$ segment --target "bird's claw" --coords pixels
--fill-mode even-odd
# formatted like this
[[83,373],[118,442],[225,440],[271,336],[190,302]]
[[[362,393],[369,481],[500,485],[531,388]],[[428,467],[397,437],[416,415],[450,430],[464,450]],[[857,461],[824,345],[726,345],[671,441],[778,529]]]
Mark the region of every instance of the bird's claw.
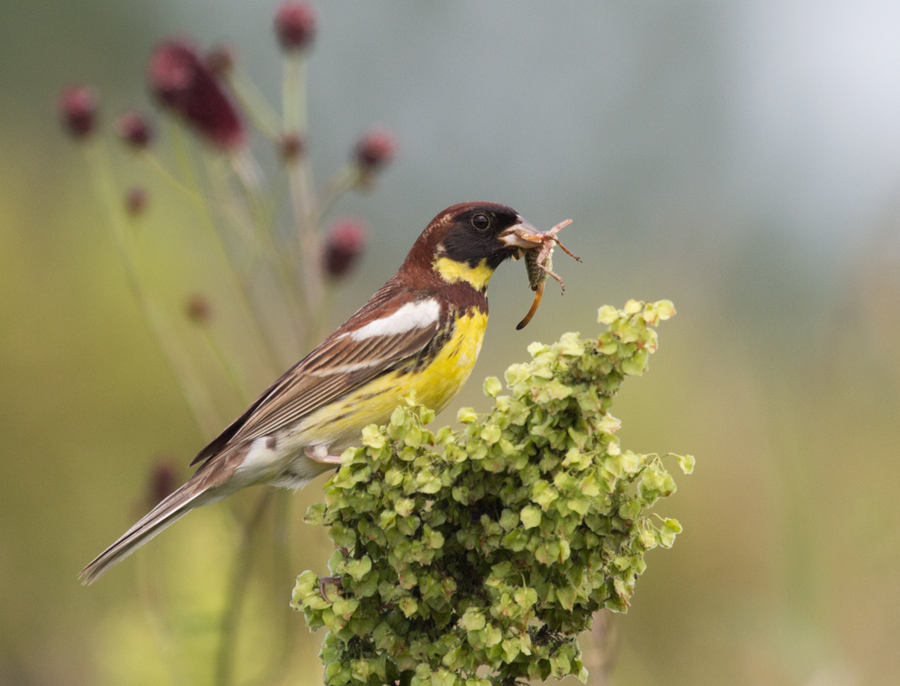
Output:
[[304,452],[308,458],[315,462],[322,464],[341,466],[341,456],[337,456],[329,454],[327,446],[319,444],[318,445],[307,447]]

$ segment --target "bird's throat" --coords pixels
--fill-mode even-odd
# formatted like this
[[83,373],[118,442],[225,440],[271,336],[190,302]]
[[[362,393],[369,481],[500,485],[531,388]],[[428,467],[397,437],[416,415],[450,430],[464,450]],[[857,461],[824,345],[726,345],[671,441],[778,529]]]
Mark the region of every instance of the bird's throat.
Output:
[[457,261],[443,255],[434,261],[433,268],[445,282],[450,283],[464,282],[483,293],[486,289],[494,270],[484,258],[473,267],[466,263]]

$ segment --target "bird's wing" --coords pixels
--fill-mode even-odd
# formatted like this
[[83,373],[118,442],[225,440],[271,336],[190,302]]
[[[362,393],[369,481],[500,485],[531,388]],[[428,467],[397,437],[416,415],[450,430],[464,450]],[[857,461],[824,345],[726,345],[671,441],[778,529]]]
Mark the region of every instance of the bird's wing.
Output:
[[308,355],[289,370],[266,391],[237,419],[195,457],[191,465],[209,460],[229,446],[243,444],[270,434],[350,392],[424,350],[441,329],[441,311],[439,303],[431,297],[422,298],[411,292],[387,294],[379,292],[363,308]]

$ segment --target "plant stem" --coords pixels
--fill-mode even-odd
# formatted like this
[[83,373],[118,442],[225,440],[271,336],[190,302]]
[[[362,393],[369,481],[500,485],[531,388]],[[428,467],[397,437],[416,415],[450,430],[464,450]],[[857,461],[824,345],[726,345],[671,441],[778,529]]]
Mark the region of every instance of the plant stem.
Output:
[[316,221],[317,225],[321,225],[325,218],[339,199],[359,183],[360,175],[357,165],[348,164],[333,175],[327,182],[320,201]]
[[[321,305],[324,281],[321,263],[321,245],[312,177],[307,155],[301,154],[295,159],[287,162],[293,219],[298,235],[306,309],[311,318],[316,321],[322,316]],[[283,113],[286,132],[295,132],[303,141],[307,134],[308,119],[307,108],[306,60],[303,55],[289,54],[284,57],[283,80]],[[308,338],[307,345],[312,342]]]
[[144,150],[138,153],[139,157],[143,160],[168,184],[174,189],[185,196],[201,209],[203,209],[204,201],[203,197],[177,179],[153,153],[148,150]]
[[242,109],[247,112],[254,125],[270,140],[277,141],[279,134],[279,128],[277,115],[263,96],[258,91],[251,80],[245,78],[234,69],[227,77],[227,83]]
[[202,192],[195,168],[188,151],[188,145],[182,130],[175,124],[172,128],[172,137],[177,156],[182,172],[195,192],[203,198],[203,225],[211,242],[226,266],[226,273],[235,291],[236,303],[239,309],[248,322],[252,322],[255,334],[271,365],[273,373],[279,373],[281,365],[277,353],[274,348],[256,309],[252,306],[252,295],[248,284],[244,283],[237,277],[238,269],[231,256],[218,229],[208,202]]
[[254,183],[249,170],[252,166],[252,160],[233,158],[231,168],[244,196],[248,208],[259,228],[257,234],[262,240],[264,253],[281,291],[281,295],[292,322],[292,330],[301,332],[307,319],[302,306],[296,295],[297,285],[292,275],[290,251],[278,249],[271,228],[272,222],[271,218],[272,214],[259,190],[259,185]]
[[190,361],[190,357],[179,342],[177,336],[164,315],[151,301],[144,290],[140,281],[125,220],[121,207],[121,199],[117,195],[106,151],[101,142],[97,141],[83,146],[90,174],[101,205],[105,208],[114,243],[125,270],[128,286],[149,328],[172,371],[178,385],[194,416],[203,435],[207,437],[212,437],[222,424],[206,387],[196,374]]
[[262,519],[272,500],[274,489],[266,488],[244,528],[241,544],[236,556],[227,599],[220,626],[220,640],[216,658],[215,685],[220,686],[228,686],[232,681],[237,635],[237,622],[248,590],[250,574],[254,560],[252,551]]
[[291,493],[285,489],[278,489],[275,494],[272,522],[272,537],[274,557],[274,575],[278,597],[278,607],[284,621],[282,628],[280,644],[272,662],[259,676],[253,679],[250,683],[268,686],[281,682],[289,670],[294,654],[294,643],[292,639],[297,625],[295,613],[289,608],[284,606],[280,581],[291,578],[292,565],[290,553],[288,528]]
[[228,359],[210,328],[207,324],[201,324],[206,342],[223,371],[239,402],[245,405],[249,403],[252,399],[241,380],[239,372],[234,364]]
[[175,686],[189,683],[177,657],[177,645],[174,637],[175,630],[171,623],[165,615],[161,602],[158,596],[158,590],[154,585],[147,570],[148,559],[144,556],[140,556],[135,562],[137,578],[138,593],[153,633],[163,655],[165,666],[168,673],[169,682]]
[[287,53],[284,58],[283,65],[282,91],[284,128],[286,132],[295,132],[303,137],[307,132],[306,95],[306,60],[303,55],[295,53]]

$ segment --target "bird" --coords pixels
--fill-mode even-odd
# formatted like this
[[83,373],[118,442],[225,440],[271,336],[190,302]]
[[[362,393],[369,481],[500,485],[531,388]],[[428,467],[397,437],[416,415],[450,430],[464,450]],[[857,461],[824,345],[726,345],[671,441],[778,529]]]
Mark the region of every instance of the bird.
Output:
[[436,215],[417,239],[396,273],[352,316],[271,385],[249,407],[193,458],[194,474],[87,565],[79,574],[83,584],[90,583],[194,508],[212,503],[248,486],[266,484],[298,490],[323,472],[339,467],[342,450],[360,442],[362,429],[371,424],[385,424],[403,397],[413,391],[418,402],[438,413],[451,401],[469,377],[482,346],[488,315],[487,286],[498,265],[542,245],[542,234],[509,206],[487,202],[468,202],[450,206]]

